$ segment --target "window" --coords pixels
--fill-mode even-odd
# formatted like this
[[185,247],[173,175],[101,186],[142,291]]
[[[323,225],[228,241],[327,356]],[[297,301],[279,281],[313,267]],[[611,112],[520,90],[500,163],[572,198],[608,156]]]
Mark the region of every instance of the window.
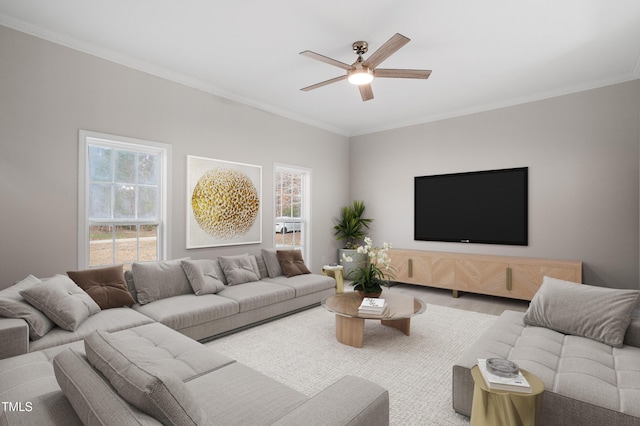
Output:
[[309,267],[310,253],[309,254],[310,241],[310,170],[291,166],[274,164],[275,208],[275,248],[302,250],[305,261]]
[[167,254],[167,201],[168,163],[170,145],[81,131],[80,135],[79,202],[79,267],[83,268],[122,264],[126,267],[137,261],[149,261],[166,259]]

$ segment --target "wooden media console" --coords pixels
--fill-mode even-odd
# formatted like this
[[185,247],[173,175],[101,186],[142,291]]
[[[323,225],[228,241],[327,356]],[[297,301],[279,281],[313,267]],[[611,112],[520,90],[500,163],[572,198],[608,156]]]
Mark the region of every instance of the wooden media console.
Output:
[[393,249],[389,251],[394,271],[394,281],[404,283],[448,289],[452,290],[454,297],[458,297],[458,291],[461,291],[526,300],[531,300],[541,285],[544,276],[580,283],[582,282],[582,261],[542,259],[519,257],[472,254],[400,249]]

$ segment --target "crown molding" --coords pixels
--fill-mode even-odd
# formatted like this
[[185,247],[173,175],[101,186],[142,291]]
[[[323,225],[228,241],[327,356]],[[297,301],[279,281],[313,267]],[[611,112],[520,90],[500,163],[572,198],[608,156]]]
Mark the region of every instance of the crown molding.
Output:
[[167,80],[192,88],[263,111],[344,136],[349,136],[351,132],[311,118],[278,108],[272,105],[255,101],[225,90],[205,82],[151,63],[137,59],[109,49],[103,48],[66,36],[47,30],[25,22],[0,14],[0,25],[28,34],[41,39],[115,63]]
[[494,103],[482,105],[475,107],[419,118],[415,120],[402,122],[389,126],[370,129],[363,129],[352,134],[351,136],[358,136],[375,133],[423,124],[453,118],[505,108],[538,101],[581,92],[591,90],[638,79],[639,77],[635,75],[623,75],[614,78],[592,82],[552,91],[544,92],[530,96],[520,98],[516,98]]

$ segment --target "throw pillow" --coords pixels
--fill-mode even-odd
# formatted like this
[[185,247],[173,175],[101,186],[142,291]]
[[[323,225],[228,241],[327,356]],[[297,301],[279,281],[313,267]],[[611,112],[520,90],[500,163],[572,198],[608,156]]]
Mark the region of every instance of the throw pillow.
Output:
[[68,277],[63,275],[56,275],[35,286],[20,292],[20,295],[32,305],[42,312],[57,325],[62,328],[69,331],[75,331],[79,325],[83,322],[90,316],[100,311],[100,308],[90,296],[89,296]]
[[228,286],[235,285],[244,283],[257,281],[260,279],[256,264],[254,269],[255,258],[253,258],[253,263],[251,257],[247,254],[242,255],[232,256],[220,256],[218,259],[227,281]]
[[277,250],[277,257],[278,259],[284,274],[288,278],[293,276],[305,274],[310,274],[311,272],[306,266],[303,261],[302,254],[300,250]]
[[187,276],[193,290],[196,295],[210,294],[214,294],[224,289],[224,285],[217,276],[215,265],[215,261],[210,259],[200,259],[198,260],[183,260],[181,263],[183,269]]
[[196,403],[194,398],[184,384],[177,376],[162,368],[161,361],[157,363],[150,359],[145,351],[139,351],[135,348],[129,348],[127,340],[109,333],[101,331],[96,331],[85,338],[85,351],[90,364],[104,375],[121,397],[142,411],[152,416],[163,424],[194,425],[210,424],[206,415]]
[[124,277],[122,264],[110,267],[89,269],[78,271],[68,271],[67,275],[95,301],[99,305],[101,309],[106,309],[133,305],[135,302],[128,290]]
[[120,396],[109,384],[98,371],[91,366],[84,355],[72,349],[66,349],[57,355],[53,360],[53,368],[56,379],[62,391],[78,416],[85,424],[98,425],[137,425],[154,424],[156,420],[127,403]]
[[548,328],[567,334],[576,335],[592,339],[614,347],[622,346],[626,330],[631,320],[632,313],[640,294],[639,290],[625,290],[605,288],[570,282],[548,277],[544,277],[542,285],[534,297],[523,319],[526,324]]
[[283,275],[283,272],[278,259],[276,249],[262,249],[261,251],[266,267],[269,278],[274,278]]
[[140,304],[145,304],[158,300],[185,294],[193,294],[193,290],[181,265],[181,260],[189,260],[189,258],[185,258],[167,261],[147,262],[141,263],[135,262],[132,266],[133,281],[136,289],[137,299]]
[[27,322],[29,329],[29,335],[31,340],[37,340],[43,336],[54,327],[54,323],[43,313],[30,304],[20,295],[20,291],[26,290],[41,283],[41,280],[30,274],[28,277],[8,288],[0,291],[0,317],[23,319]]

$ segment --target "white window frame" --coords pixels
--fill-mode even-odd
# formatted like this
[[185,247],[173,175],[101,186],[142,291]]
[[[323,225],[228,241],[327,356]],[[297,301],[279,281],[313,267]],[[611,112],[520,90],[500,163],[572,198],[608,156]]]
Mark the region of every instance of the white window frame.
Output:
[[302,252],[303,258],[307,266],[312,270],[311,243],[312,238],[311,225],[311,192],[312,170],[309,168],[281,163],[273,163],[273,220],[271,226],[273,238],[273,246],[276,246],[275,224],[281,218],[277,216],[276,207],[277,207],[276,198],[277,196],[276,191],[278,183],[276,177],[278,171],[283,170],[290,170],[297,173],[303,173],[305,177],[302,190],[301,209],[300,219],[302,232],[304,232],[304,243],[302,246]]
[[171,145],[162,143],[100,133],[83,130],[79,130],[79,162],[78,185],[78,269],[85,269],[89,267],[89,228],[90,224],[88,212],[88,148],[91,143],[123,149],[155,151],[159,154],[160,177],[158,231],[157,230],[158,247],[157,260],[165,260],[171,257],[170,248],[171,223],[170,192],[171,160],[172,156]]

